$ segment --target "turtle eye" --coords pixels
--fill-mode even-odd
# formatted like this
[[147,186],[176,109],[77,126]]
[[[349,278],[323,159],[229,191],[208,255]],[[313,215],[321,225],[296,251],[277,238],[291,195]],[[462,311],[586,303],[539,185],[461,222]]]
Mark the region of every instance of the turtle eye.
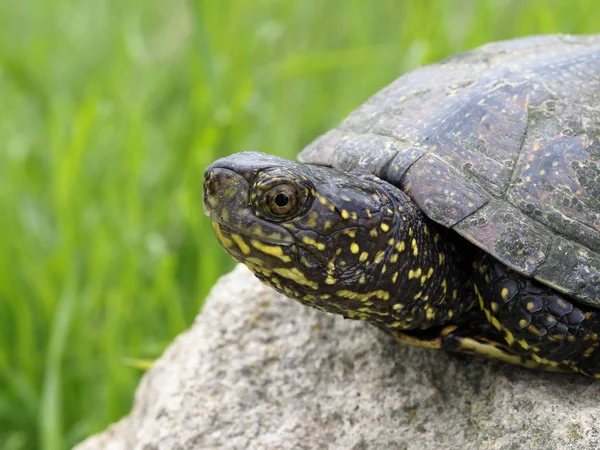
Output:
[[287,216],[295,212],[296,208],[299,203],[299,193],[296,187],[290,185],[282,184],[274,187],[265,193],[267,212],[274,217],[281,218]]

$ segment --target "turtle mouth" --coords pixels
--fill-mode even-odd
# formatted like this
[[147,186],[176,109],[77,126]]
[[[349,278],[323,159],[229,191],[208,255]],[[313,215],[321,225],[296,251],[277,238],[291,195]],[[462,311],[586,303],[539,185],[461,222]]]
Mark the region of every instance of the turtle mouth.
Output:
[[[239,235],[245,238],[259,241],[265,244],[273,245],[281,247],[288,247],[293,245],[295,241],[293,237],[286,231],[284,237],[280,237],[273,234],[269,235],[264,233],[264,228],[257,224],[249,228],[237,227],[228,222],[221,220],[217,217],[211,216],[211,221],[219,226],[218,227],[228,235]],[[278,231],[277,234],[281,235],[282,233]],[[252,232],[255,228],[257,232]],[[259,227],[261,231],[259,233],[258,231]]]

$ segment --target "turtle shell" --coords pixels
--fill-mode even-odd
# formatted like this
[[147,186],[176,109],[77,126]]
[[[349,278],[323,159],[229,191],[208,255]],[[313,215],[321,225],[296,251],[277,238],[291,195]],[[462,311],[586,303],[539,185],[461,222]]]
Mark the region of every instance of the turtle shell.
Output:
[[372,173],[404,190],[431,219],[455,231],[516,271],[534,278],[585,303],[600,307],[600,36],[577,36],[555,35],[525,38],[489,44],[413,71],[396,80],[357,109],[336,128],[317,139],[299,154],[300,161],[331,166],[344,170]]

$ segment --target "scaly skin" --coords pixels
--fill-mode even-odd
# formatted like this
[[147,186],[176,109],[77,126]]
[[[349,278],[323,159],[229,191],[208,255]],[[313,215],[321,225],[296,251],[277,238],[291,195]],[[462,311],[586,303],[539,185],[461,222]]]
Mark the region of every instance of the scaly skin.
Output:
[[[549,317],[559,295],[551,289],[508,270],[456,235],[425,217],[405,193],[375,176],[341,171],[326,167],[306,165],[258,153],[241,153],[215,162],[205,173],[205,209],[209,213],[216,236],[230,255],[248,266],[261,281],[286,295],[318,309],[369,322],[392,334],[400,341],[429,348],[437,348],[480,355],[530,367],[540,366],[549,370],[574,370],[593,376],[599,370],[590,361],[596,345],[598,322],[595,312],[573,326],[564,337],[559,351],[550,350],[549,337],[538,336],[539,328],[528,327],[529,336],[522,336],[523,327],[514,319],[523,311],[516,306],[533,295],[543,304],[535,320],[560,322],[566,315]],[[573,308],[571,299],[563,296],[559,304],[567,303]],[[580,344],[585,337],[589,344]]]

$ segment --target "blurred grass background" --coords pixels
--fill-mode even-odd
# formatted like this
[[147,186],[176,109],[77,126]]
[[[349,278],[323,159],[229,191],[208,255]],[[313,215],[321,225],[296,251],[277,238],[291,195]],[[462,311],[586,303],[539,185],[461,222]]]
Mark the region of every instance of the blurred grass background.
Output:
[[304,145],[334,125],[371,94],[407,70],[485,42],[536,33],[599,31],[600,3],[595,0],[439,0],[390,1],[352,0],[206,0],[22,0],[0,4],[0,449],[65,449],[128,413],[136,385],[145,368],[175,336],[189,326],[216,278],[234,265],[217,245],[201,209],[202,170],[217,157],[238,151],[253,149],[291,157]]

